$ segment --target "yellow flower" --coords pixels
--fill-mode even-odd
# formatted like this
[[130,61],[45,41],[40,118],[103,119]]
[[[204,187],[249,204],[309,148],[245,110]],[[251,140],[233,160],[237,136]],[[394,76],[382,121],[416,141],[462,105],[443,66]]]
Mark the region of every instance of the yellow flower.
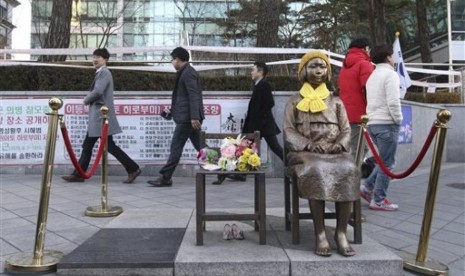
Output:
[[238,160],[239,163],[247,163],[248,161],[248,156],[242,155],[241,155]]
[[244,162],[239,162],[237,165],[237,169],[240,171],[248,171],[248,164]]
[[243,150],[242,155],[243,156],[248,157],[254,153],[254,152],[251,148],[247,148]]
[[248,164],[255,168],[260,166],[261,162],[260,157],[255,153],[250,156],[249,156],[248,160]]

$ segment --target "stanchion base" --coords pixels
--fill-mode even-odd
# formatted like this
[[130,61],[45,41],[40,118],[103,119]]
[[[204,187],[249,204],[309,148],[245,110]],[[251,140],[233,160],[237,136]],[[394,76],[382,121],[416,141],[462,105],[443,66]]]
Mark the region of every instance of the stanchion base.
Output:
[[48,250],[43,250],[43,256],[41,260],[34,260],[34,253],[21,253],[13,256],[6,260],[5,265],[5,271],[10,273],[19,275],[24,274],[31,275],[31,273],[44,274],[53,272],[57,270],[57,264],[64,255],[62,252],[58,251]]
[[87,216],[94,217],[108,217],[117,216],[123,212],[123,211],[122,207],[117,206],[109,207],[105,210],[101,207],[103,206],[96,206],[92,207],[88,207],[85,212],[86,217]]
[[399,252],[399,256],[403,259],[403,268],[415,272],[420,273],[423,275],[438,275],[445,276],[449,275],[449,270],[447,266],[437,261],[432,259],[428,259],[424,262],[420,262],[416,261],[416,256],[412,254],[405,252]]

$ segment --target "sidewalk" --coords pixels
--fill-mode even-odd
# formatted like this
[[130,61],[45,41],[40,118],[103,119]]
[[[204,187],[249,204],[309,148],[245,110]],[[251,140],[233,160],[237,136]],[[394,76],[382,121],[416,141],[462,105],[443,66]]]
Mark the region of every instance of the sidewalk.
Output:
[[[367,222],[363,224],[363,234],[379,242],[394,252],[403,251],[416,254],[419,234],[423,217],[423,212],[429,177],[429,167],[419,167],[409,178],[401,180],[393,180],[389,190],[389,198],[400,206],[399,212],[370,211],[366,202],[362,202],[362,212],[367,216]],[[52,184],[45,244],[45,249],[61,251],[66,254],[70,252],[115,218],[95,218],[84,216],[84,212],[87,207],[100,205],[100,176],[83,183],[66,183],[55,174]],[[465,163],[446,163],[442,166],[432,225],[427,256],[448,265],[451,275],[464,275],[465,268]],[[13,253],[33,252],[41,185],[41,175],[26,175],[2,174],[0,178],[0,221],[1,225],[0,240],[0,271],[3,272],[5,260]],[[141,208],[168,208],[191,209],[195,208],[195,186],[193,177],[175,178],[173,188],[153,188],[145,182],[153,177],[140,176],[133,185],[122,184],[123,176],[109,176],[109,193],[108,197],[110,206],[121,206],[125,210]],[[250,178],[247,183],[226,181],[220,186],[206,185],[209,195],[208,208],[251,208],[253,204],[252,197],[243,197],[253,192]],[[267,178],[267,208],[283,208],[283,180],[279,178]],[[301,207],[309,207],[305,201],[301,201]],[[223,185],[228,187],[228,192],[224,193]],[[414,275],[405,271],[405,275]],[[214,179],[207,179],[209,184]]]

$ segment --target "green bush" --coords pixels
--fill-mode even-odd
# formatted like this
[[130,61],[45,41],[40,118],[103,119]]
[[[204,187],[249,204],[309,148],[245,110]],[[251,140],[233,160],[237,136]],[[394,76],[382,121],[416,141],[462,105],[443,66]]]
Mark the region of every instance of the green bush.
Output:
[[[95,70],[91,68],[70,68],[56,67],[34,66],[11,66],[7,67],[0,67],[0,90],[5,91],[84,91],[88,90],[93,80]],[[177,75],[173,73],[164,73],[143,71],[118,70],[114,69],[112,71],[116,91],[168,91],[172,90]],[[202,72],[201,77],[203,89],[207,91],[249,91],[253,84],[248,74],[243,76],[217,76]],[[277,91],[298,91],[300,85],[295,77],[279,76],[270,76],[269,79]]]
[[407,92],[404,98],[406,100],[417,102],[426,103],[460,103],[461,99],[460,98],[460,93],[454,92],[450,93],[449,91],[438,91],[434,93],[411,92]]

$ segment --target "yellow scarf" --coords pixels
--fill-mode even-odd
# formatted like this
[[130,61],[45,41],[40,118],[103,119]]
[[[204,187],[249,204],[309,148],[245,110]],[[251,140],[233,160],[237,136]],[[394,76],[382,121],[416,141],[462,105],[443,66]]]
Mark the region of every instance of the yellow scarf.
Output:
[[327,98],[331,94],[327,88],[325,83],[320,84],[315,90],[308,82],[305,82],[300,90],[300,94],[303,98],[296,106],[299,111],[316,113],[327,109],[328,107],[323,100]]

